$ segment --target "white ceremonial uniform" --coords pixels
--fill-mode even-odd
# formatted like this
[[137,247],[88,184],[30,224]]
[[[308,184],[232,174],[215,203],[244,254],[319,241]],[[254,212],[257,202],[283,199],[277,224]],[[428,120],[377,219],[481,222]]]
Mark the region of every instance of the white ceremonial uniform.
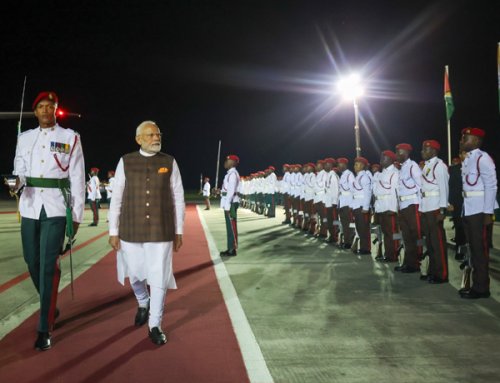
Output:
[[274,172],[271,172],[267,177],[266,175],[265,182],[266,186],[265,191],[266,194],[274,194],[276,191],[277,176],[276,175]]
[[326,179],[327,173],[323,168],[321,171],[317,173],[315,178],[314,193],[314,201],[312,202],[316,203],[325,202],[326,183]]
[[329,208],[334,205],[338,205],[339,201],[339,177],[335,171],[331,170],[332,171],[326,172],[325,181],[325,200],[324,198],[325,207]]
[[311,201],[314,199],[315,195],[315,187],[316,177],[315,173],[311,172],[312,173],[306,173],[304,176],[304,197],[305,201]]
[[237,170],[233,167],[227,171],[223,181],[222,190],[221,203],[220,205],[223,210],[229,211],[231,207],[231,203],[239,203],[240,199],[237,193],[240,180],[239,174]]
[[339,189],[340,193],[339,200],[339,208],[350,206],[352,205],[353,195],[352,184],[355,178],[353,173],[347,168],[341,175],[339,182]]
[[90,178],[88,185],[88,199],[92,201],[98,200],[101,199],[100,186],[100,182],[99,178],[95,175]]
[[[82,147],[79,134],[72,130],[63,128],[57,124],[53,127],[43,129],[39,127],[24,132],[18,137],[13,174],[19,177],[21,186],[26,184],[26,177],[63,179],[69,177],[71,184],[72,217],[74,222],[82,223],[85,203],[85,168]],[[43,206],[48,218],[66,216],[66,205],[61,190],[54,188],[25,187],[20,199],[19,209],[22,217],[38,220]]]
[[413,204],[420,204],[420,192],[422,181],[421,170],[416,162],[408,158],[405,162],[401,164],[401,168],[399,172],[398,197],[400,210],[404,209]]
[[287,170],[284,174],[282,181],[281,190],[282,193],[290,194],[290,181],[291,173],[288,171]]
[[433,157],[425,162],[425,165],[422,172],[422,198],[419,211],[424,212],[428,212],[437,210],[441,208],[444,209],[448,207],[449,183],[449,176],[448,169],[442,160],[437,157]]
[[381,213],[389,211],[396,213],[398,209],[397,191],[399,180],[399,170],[393,165],[386,168],[376,177],[375,176],[376,182],[373,183],[373,193],[375,197],[375,204],[374,208],[376,213]]
[[370,172],[366,170],[361,170],[356,176],[354,181],[352,185],[353,189],[353,198],[351,206],[353,210],[354,209],[363,208],[361,209],[367,211],[369,210],[372,194],[372,176]]
[[209,197],[210,195],[211,186],[209,182],[207,180],[203,186],[203,188],[202,193],[203,197]]
[[490,156],[485,152],[479,149],[474,149],[468,153],[462,164],[462,175],[464,200],[463,215],[468,216],[480,213],[489,214],[493,214],[495,209],[497,188],[497,181],[495,165]]
[[108,185],[105,186],[105,187],[107,198],[109,201],[112,197],[113,188],[114,182],[114,177],[110,177],[108,181]]

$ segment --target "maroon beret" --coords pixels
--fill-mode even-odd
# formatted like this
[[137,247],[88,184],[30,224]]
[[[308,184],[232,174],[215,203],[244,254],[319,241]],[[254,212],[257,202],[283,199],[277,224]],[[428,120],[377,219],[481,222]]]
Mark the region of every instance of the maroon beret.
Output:
[[349,162],[350,161],[346,158],[342,157],[337,159],[337,163],[341,164],[340,163],[348,164]]
[[236,162],[239,163],[239,161],[240,161],[238,156],[233,154],[229,155],[225,158],[228,160],[231,160]]
[[462,129],[462,135],[466,135],[464,134],[476,136],[482,138],[484,138],[486,133],[485,132],[483,129],[477,128],[471,128],[470,127]]
[[354,160],[354,162],[360,162],[366,165],[367,167],[369,164],[369,163],[367,159],[363,157],[359,156],[361,157],[356,157]]
[[423,143],[423,147],[429,147],[433,148],[437,150],[440,150],[441,147],[439,142],[435,140],[425,140]]
[[32,109],[35,110],[39,102],[43,100],[48,100],[54,102],[52,103],[58,104],[58,98],[55,92],[49,91],[42,91],[44,92],[40,92],[33,102]]
[[401,150],[411,151],[413,150],[412,146],[409,144],[405,143],[401,143],[395,146],[396,150],[403,149]]
[[382,155],[392,159],[394,161],[396,160],[396,156],[394,152],[390,150],[384,150],[382,153]]

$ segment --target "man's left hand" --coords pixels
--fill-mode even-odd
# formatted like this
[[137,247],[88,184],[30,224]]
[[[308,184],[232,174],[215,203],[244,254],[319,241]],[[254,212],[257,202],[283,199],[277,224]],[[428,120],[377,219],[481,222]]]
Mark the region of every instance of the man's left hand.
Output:
[[182,238],[182,234],[177,234],[175,235],[174,244],[174,250],[175,252],[179,251],[179,250],[182,246],[183,242]]
[[78,222],[73,221],[73,236],[75,236],[78,231],[78,230],[80,223]]

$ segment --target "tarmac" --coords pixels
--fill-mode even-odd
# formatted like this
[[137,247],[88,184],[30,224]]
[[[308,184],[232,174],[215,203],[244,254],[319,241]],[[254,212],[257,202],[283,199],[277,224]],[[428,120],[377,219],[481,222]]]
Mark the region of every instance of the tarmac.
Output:
[[[276,218],[266,218],[244,209],[238,209],[239,248],[237,257],[222,258],[244,314],[274,382],[499,382],[500,365],[500,229],[497,223],[494,228],[494,248],[491,252],[491,298],[472,301],[462,300],[457,293],[461,283],[462,273],[451,249],[449,253],[450,284],[433,285],[420,281],[417,274],[402,274],[393,272],[394,264],[382,264],[374,261],[374,256],[358,256],[307,236],[297,230],[282,224],[283,210],[278,208]],[[10,201],[0,205],[0,261],[2,268],[0,279],[0,339],[17,327],[38,309],[37,294],[26,272],[20,244],[19,224],[14,213],[15,207]],[[106,210],[101,210],[102,222],[98,227],[89,227],[91,211],[86,211],[73,255],[74,274],[76,278],[109,253],[105,222]],[[220,209],[215,206],[209,211],[198,210],[206,231],[205,235],[217,250],[226,250],[224,217]],[[62,259],[61,289],[69,284],[69,257]],[[452,238],[451,223],[446,221],[447,238]],[[236,333],[239,329],[232,321]]]

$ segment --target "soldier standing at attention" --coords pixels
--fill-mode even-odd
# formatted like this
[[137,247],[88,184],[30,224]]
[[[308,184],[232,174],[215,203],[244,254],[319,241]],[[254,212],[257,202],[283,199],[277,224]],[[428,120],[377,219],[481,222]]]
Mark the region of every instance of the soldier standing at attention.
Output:
[[325,180],[325,197],[324,201],[326,212],[327,222],[327,226],[329,234],[328,243],[335,244],[338,242],[339,225],[337,224],[338,220],[338,215],[339,185],[339,178],[337,174],[333,169],[336,163],[334,158],[325,158],[324,169],[326,173]]
[[202,194],[204,198],[205,204],[205,210],[210,210],[211,205],[210,204],[210,196],[211,186],[209,181],[210,181],[209,177],[205,177],[202,191]]
[[398,198],[399,206],[399,223],[403,238],[405,252],[403,264],[395,267],[394,270],[404,273],[412,273],[420,271],[420,260],[422,256],[422,233],[419,212],[421,181],[421,171],[417,163],[409,158],[413,149],[411,145],[404,143],[396,145],[396,157],[401,165],[401,169],[399,173]]
[[425,161],[425,165],[422,171],[422,201],[420,207],[420,211],[422,214],[423,225],[427,242],[430,246],[429,253],[429,267],[427,279],[429,283],[435,284],[439,284],[448,282],[448,266],[446,238],[443,224],[448,204],[448,188],[449,176],[447,167],[442,160],[437,157],[440,149],[440,143],[434,140],[425,140],[422,145],[422,157]]
[[339,184],[339,189],[340,193],[339,200],[339,215],[343,231],[343,243],[340,245],[347,250],[351,248],[354,235],[354,230],[350,227],[350,223],[353,222],[352,210],[351,207],[353,195],[352,184],[355,178],[354,174],[348,169],[348,164],[349,162],[347,158],[337,158],[337,164],[338,168],[341,173]]
[[370,226],[371,222],[370,211],[370,206],[372,194],[372,174],[367,170],[369,163],[367,159],[363,157],[357,157],[354,161],[354,168],[356,175],[355,181],[353,183],[353,197],[352,206],[356,229],[359,237],[360,243],[359,249],[356,252],[356,254],[363,255],[371,254],[371,237]]
[[237,192],[240,181],[239,173],[236,169],[239,163],[239,157],[235,155],[228,155],[224,163],[224,166],[227,172],[224,178],[221,193],[221,207],[224,211],[226,225],[227,243],[227,250],[220,253],[221,256],[236,256],[237,254],[238,241],[237,220],[237,210],[239,206],[239,197]]
[[93,216],[93,222],[88,226],[97,226],[99,219],[99,202],[101,198],[100,187],[100,181],[98,177],[99,169],[93,166],[90,171],[90,175],[91,177],[88,183],[88,196],[89,202]]
[[397,220],[398,203],[397,198],[397,189],[399,181],[399,172],[393,164],[396,159],[395,153],[389,150],[382,151],[380,162],[383,170],[375,177],[376,181],[373,184],[373,193],[375,197],[375,203],[374,207],[383,234],[384,250],[384,256],[375,259],[385,262],[397,262],[397,251],[399,247],[399,241],[394,239],[394,234],[399,232]]
[[452,160],[452,164],[449,168],[449,200],[448,211],[451,212],[454,227],[455,259],[461,261],[465,260],[465,253],[464,248],[467,242],[464,229],[462,213],[463,209],[463,203],[464,197],[463,197],[462,174],[461,175],[462,162],[466,159],[467,152],[463,151],[460,151],[460,157],[456,157]]
[[489,261],[489,250],[486,233],[487,226],[491,224],[494,211],[497,188],[497,180],[494,162],[488,154],[480,149],[486,132],[478,128],[464,128],[462,132],[462,137],[460,143],[460,148],[468,153],[462,164],[462,173],[464,200],[463,219],[466,234],[471,251],[472,273],[473,283],[471,289],[460,290],[461,297],[467,299],[486,298],[490,296]]
[[282,168],[283,170],[282,188],[281,188],[283,195],[284,201],[285,219],[281,224],[290,224],[291,222],[292,211],[292,207],[290,191],[290,179],[291,175],[290,170],[290,164],[284,164]]
[[80,136],[71,129],[64,129],[56,123],[56,116],[58,97],[54,92],[43,92],[38,95],[33,104],[34,113],[40,126],[27,131],[18,136],[13,174],[17,176],[15,188],[25,187],[20,199],[21,235],[24,256],[31,278],[40,297],[40,315],[37,328],[38,336],[34,345],[35,349],[43,351],[51,349],[51,339],[50,335],[57,315],[56,303],[60,276],[59,257],[65,234],[71,237],[76,233],[83,218],[85,199],[85,175],[84,160]]

